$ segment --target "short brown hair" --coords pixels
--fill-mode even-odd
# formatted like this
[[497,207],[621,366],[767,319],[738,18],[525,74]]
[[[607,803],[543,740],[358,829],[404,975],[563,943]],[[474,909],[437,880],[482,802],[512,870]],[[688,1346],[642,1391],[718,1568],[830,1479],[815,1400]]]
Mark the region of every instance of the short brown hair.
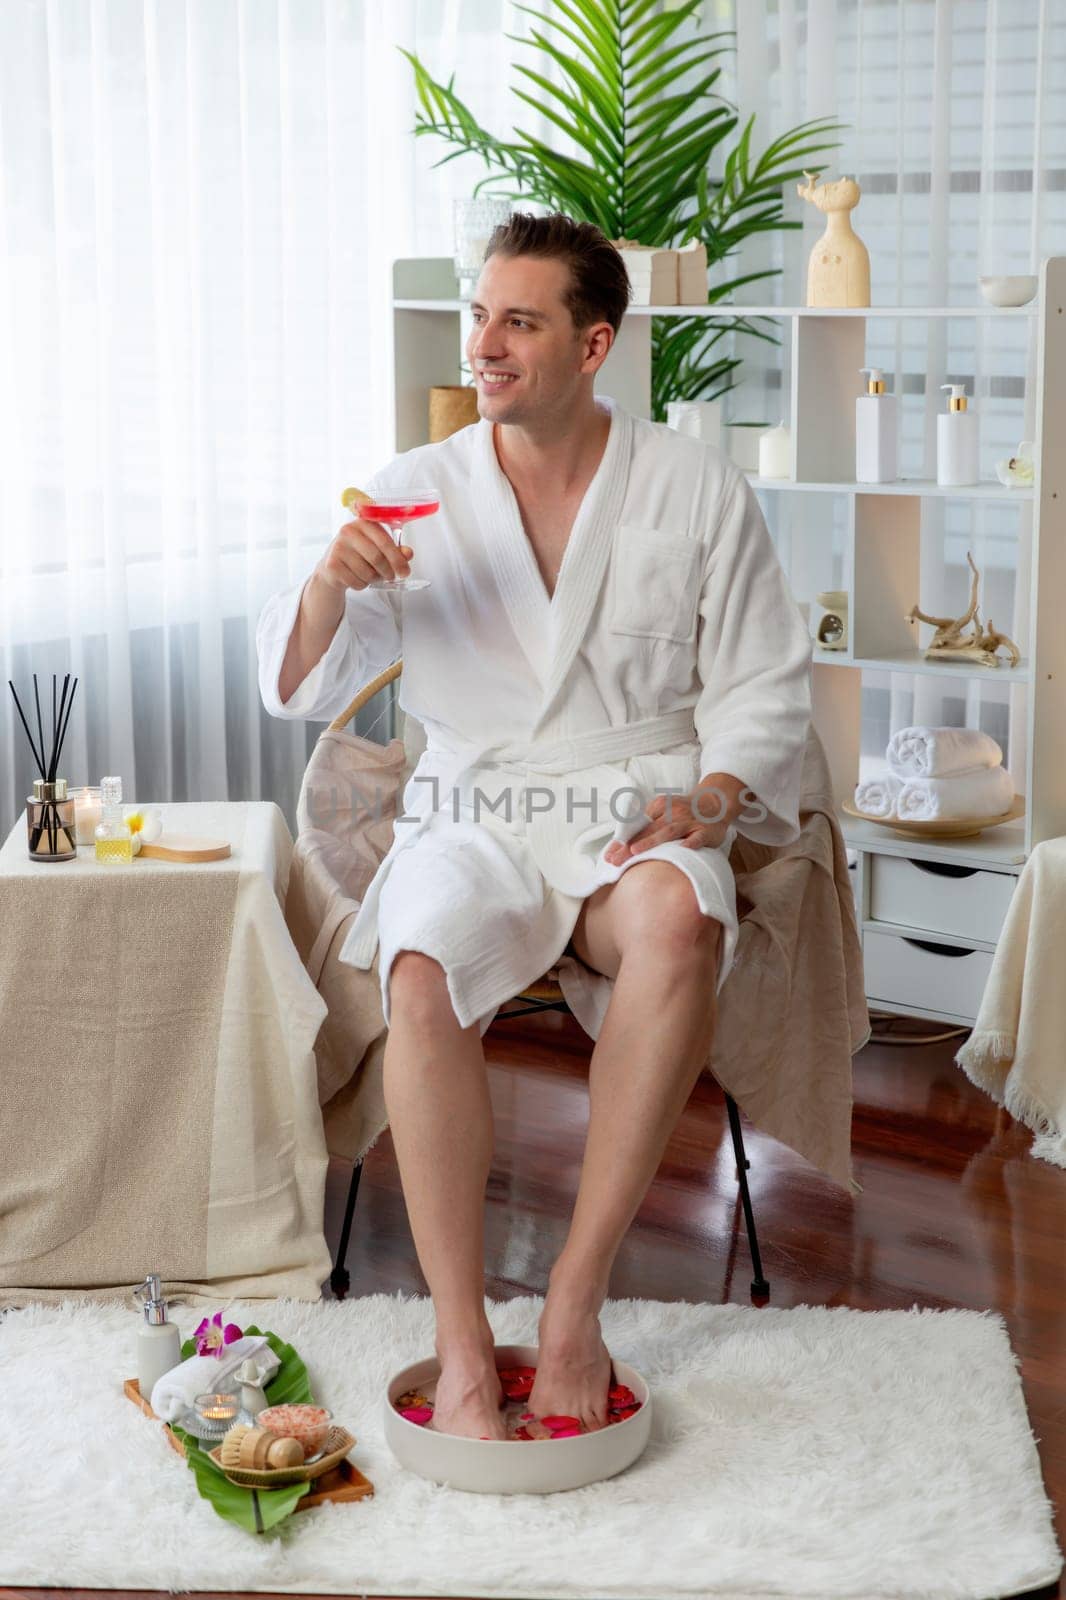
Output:
[[515,211],[506,222],[496,226],[485,252],[485,260],[495,253],[507,256],[531,255],[562,260],[569,266],[570,286],[563,298],[578,329],[599,321],[608,321],[616,334],[630,299],[630,284],[624,261],[616,248],[597,225],[577,221],[559,211],[543,217]]

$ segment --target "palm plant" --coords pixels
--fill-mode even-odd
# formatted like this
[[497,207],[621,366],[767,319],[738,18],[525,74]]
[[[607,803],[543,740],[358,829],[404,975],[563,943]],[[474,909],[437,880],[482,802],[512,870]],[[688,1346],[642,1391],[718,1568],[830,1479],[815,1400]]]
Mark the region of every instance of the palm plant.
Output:
[[[507,36],[545,57],[534,66],[518,62],[515,69],[536,92],[514,87],[511,92],[561,131],[578,153],[566,155],[516,126],[513,139],[501,139],[482,126],[454,90],[454,73],[447,83],[437,82],[414,53],[403,51],[413,66],[419,103],[415,134],[436,136],[452,147],[436,166],[471,152],[481,157],[489,171],[474,187],[504,198],[535,201],[601,227],[609,239],[630,238],[646,245],[673,246],[702,239],[711,265],[727,259],[752,234],[802,226],[783,217],[784,186],[819,168],[813,158],[838,144],[828,137],[842,125],[826,120],[807,121],[774,141],[756,158],[751,148],[754,117],[749,118],[736,138],[740,115],[716,89],[723,69],[714,62],[729,49],[730,32],[703,35],[697,30],[702,0],[686,0],[663,12],[659,0],[554,0],[551,18],[524,4],[516,8],[537,20],[527,39]],[[778,344],[773,324],[763,319],[717,319],[703,315],[652,319],[652,403],[655,420],[665,420],[667,399],[714,399],[733,389],[741,358],[720,353],[721,340],[735,330]],[[743,285],[775,276],[780,269],[768,268],[720,282],[708,296],[710,302],[727,299]],[[711,160],[727,140],[721,179],[710,176]],[[562,81],[550,80],[551,63]]]

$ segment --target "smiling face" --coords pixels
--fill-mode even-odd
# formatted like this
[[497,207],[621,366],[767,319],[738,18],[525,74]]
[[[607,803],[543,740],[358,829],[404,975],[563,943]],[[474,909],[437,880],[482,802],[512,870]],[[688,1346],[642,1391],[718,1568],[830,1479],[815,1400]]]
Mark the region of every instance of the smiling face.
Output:
[[570,283],[569,266],[559,258],[494,254],[484,264],[471,303],[472,325],[465,352],[477,385],[479,414],[492,422],[528,426],[554,418],[564,420],[591,390],[594,376],[610,349],[614,334],[609,322],[597,322],[578,330],[564,298]]

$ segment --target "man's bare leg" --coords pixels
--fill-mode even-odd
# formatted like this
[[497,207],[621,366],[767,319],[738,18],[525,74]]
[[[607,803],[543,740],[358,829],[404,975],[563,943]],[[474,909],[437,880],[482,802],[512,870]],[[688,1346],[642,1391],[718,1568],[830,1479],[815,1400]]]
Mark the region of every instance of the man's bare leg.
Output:
[[435,960],[416,952],[402,950],[394,960],[390,976],[390,1026],[383,1063],[384,1096],[417,1255],[432,1296],[436,1317],[436,1349],[442,1368],[436,1392],[433,1425],[441,1431],[475,1437],[505,1438],[501,1388],[493,1359],[493,1337],[484,1307],[484,1205],[493,1145],[493,1121],[485,1060],[477,1025],[461,1029],[452,1008],[443,969]]
[[579,1417],[590,1430],[606,1424],[610,1358],[601,1334],[599,1316],[616,1252],[657,1170],[666,1145],[706,1061],[714,1029],[721,923],[700,913],[689,879],[670,863],[651,861],[630,868],[616,883],[597,890],[584,905],[573,938],[574,948],[585,963],[616,980],[612,999],[591,1059],[589,1125],[580,1183],[568,1239],[550,1275],[540,1326],[537,1378],[528,1404],[538,1416],[561,1414]]

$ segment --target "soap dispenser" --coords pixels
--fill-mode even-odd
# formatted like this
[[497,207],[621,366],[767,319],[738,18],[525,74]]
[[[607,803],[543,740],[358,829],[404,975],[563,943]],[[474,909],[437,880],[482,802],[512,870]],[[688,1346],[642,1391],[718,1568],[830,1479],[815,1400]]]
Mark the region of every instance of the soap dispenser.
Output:
[[879,483],[895,481],[898,475],[898,420],[896,395],[885,392],[882,369],[864,366],[860,371],[868,376],[867,392],[856,399],[855,437],[856,441],[855,480],[862,483]]
[[941,389],[950,391],[947,411],[937,416],[937,484],[944,486],[972,485],[978,481],[978,424],[976,414],[968,409],[964,385],[947,383],[940,385]]
[[142,1301],[144,1320],[138,1332],[137,1343],[137,1375],[140,1395],[146,1401],[150,1401],[152,1391],[159,1378],[181,1363],[181,1339],[178,1327],[167,1319],[167,1305],[162,1296],[160,1274],[151,1274],[133,1292],[134,1296]]

